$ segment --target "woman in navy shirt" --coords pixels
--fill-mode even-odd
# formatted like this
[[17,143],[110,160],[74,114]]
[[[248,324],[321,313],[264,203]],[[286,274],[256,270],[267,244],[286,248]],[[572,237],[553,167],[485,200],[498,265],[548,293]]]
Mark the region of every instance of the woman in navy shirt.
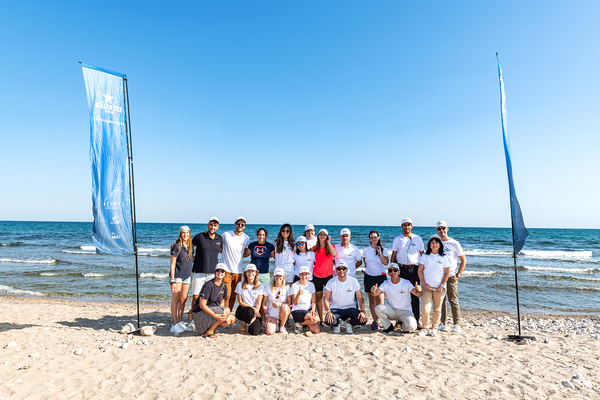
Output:
[[171,249],[170,282],[171,291],[173,296],[171,310],[173,327],[182,321],[185,304],[187,299],[187,295],[191,279],[191,273],[193,261],[192,252],[191,232],[188,226],[182,226],[179,233],[179,237]]
[[267,235],[267,231],[263,228],[259,228],[256,233],[258,241],[250,243],[244,254],[244,257],[250,256],[251,260],[250,262],[256,266],[258,270],[258,281],[264,285],[262,286],[270,285],[269,262],[271,255],[275,248],[274,245],[266,241]]

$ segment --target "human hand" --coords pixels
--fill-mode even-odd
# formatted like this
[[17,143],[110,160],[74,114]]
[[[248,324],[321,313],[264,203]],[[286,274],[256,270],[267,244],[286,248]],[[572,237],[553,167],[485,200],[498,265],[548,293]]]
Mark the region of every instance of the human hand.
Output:
[[443,288],[441,285],[439,286],[435,289],[435,292],[440,293],[442,293],[443,289]]
[[374,296],[377,290],[378,286],[377,284],[373,285],[371,288],[370,293]]
[[332,312],[328,311],[325,317],[325,322],[328,322],[326,323],[331,324],[333,322],[334,318],[334,314]]
[[367,318],[364,312],[361,311],[359,314],[359,320],[361,323],[365,323],[367,320]]

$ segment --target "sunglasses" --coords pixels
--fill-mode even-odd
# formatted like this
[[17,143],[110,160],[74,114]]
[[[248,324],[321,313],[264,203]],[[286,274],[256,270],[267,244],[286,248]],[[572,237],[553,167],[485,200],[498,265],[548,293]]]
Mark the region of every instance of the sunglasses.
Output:
[[227,272],[223,269],[217,269],[216,268],[215,273],[224,273]]
[[283,233],[290,233],[290,230],[289,229],[285,229],[280,231]]
[[246,224],[244,223],[237,223],[234,225],[241,227],[246,226]]
[[298,246],[305,245],[306,245],[306,242],[298,242],[297,244]]
[[277,294],[275,299],[278,299],[280,295],[281,290],[279,290]]
[[390,273],[394,273],[399,271],[399,270],[395,268],[392,268],[388,269],[389,274]]
[[446,227],[439,227],[435,229],[438,231],[443,231],[447,229]]
[[340,271],[347,270],[347,267],[340,267],[336,268],[336,270]]

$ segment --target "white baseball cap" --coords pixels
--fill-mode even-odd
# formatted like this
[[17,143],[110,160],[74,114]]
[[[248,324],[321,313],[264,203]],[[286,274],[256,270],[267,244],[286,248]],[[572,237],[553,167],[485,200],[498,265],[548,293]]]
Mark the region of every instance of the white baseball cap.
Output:
[[187,226],[181,226],[179,230],[180,233],[184,231],[186,231],[191,232],[189,227]]
[[319,234],[322,233],[326,233],[324,234],[328,235],[328,231],[326,229],[322,228],[321,230],[320,228]]
[[256,265],[255,265],[251,263],[246,266],[245,271],[247,271],[252,270],[257,271],[257,269]]
[[389,265],[387,267],[388,269],[393,268],[399,269],[399,265],[396,263],[389,263]]
[[310,230],[315,230],[314,225],[310,224],[307,224],[305,227],[304,231],[305,229],[305,231]]
[[340,232],[340,236],[342,236],[346,234],[349,235],[351,235],[351,231],[347,228],[343,228]]
[[307,242],[307,240],[305,236],[300,236],[296,239],[295,243],[303,242]]
[[341,260],[337,263],[336,268],[343,266],[343,267],[347,267],[347,264],[342,260]]
[[441,220],[436,223],[436,228],[441,226],[444,227],[448,227],[447,223],[445,221]]
[[226,264],[224,263],[218,263],[215,268],[215,270],[218,269],[222,269],[226,271],[224,272],[228,272],[229,270]]
[[308,266],[301,266],[299,272],[299,274],[305,273],[309,273],[310,275],[310,270]]
[[239,220],[243,220],[246,224],[247,223],[246,219],[244,218],[246,217],[240,216],[236,219],[235,223],[236,221],[236,224]]
[[406,217],[402,219],[402,224],[407,223],[408,223],[412,224],[412,220],[410,218]]
[[276,268],[274,271],[274,276],[280,275],[281,276],[285,276],[285,272],[283,268]]
[[218,217],[214,216],[209,219],[209,223],[213,221],[216,221],[219,225],[220,223],[220,221]]
[[431,235],[429,239],[430,240],[435,239],[439,239],[441,242],[441,239],[439,235],[435,234],[433,235]]

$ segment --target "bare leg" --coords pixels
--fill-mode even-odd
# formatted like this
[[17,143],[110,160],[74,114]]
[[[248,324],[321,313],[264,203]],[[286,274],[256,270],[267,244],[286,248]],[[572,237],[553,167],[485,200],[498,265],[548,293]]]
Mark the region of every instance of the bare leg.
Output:
[[175,287],[175,291],[173,293],[173,297],[171,307],[172,322],[173,324],[174,325],[178,323],[178,305],[179,305],[182,286],[182,282],[178,282],[171,285]]
[[319,318],[320,322],[324,320],[323,315],[323,303],[322,301],[323,297],[323,293],[322,291],[320,292],[316,292],[316,305],[317,311]]
[[183,320],[183,316],[186,300],[187,302],[187,295],[189,288],[189,284],[182,284],[181,286],[181,290],[179,296],[179,300],[177,312],[178,322],[184,321]]

